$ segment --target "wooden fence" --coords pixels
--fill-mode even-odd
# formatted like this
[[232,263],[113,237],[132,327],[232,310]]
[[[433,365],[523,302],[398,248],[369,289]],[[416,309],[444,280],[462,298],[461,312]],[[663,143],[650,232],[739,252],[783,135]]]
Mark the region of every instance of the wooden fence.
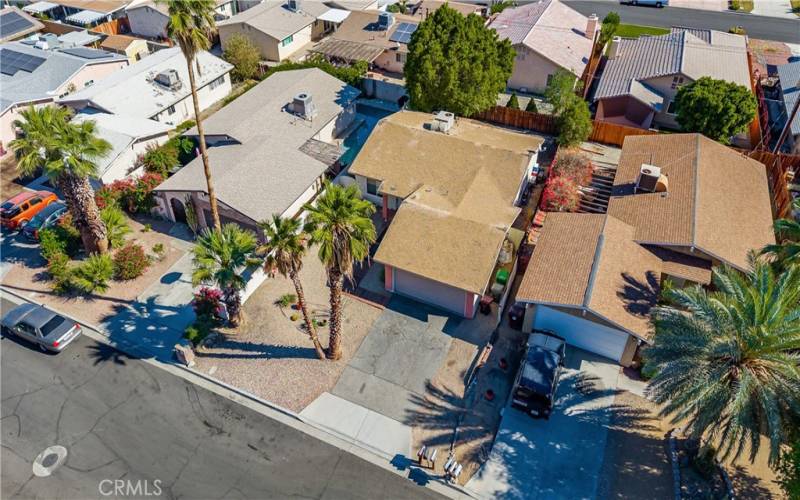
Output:
[[112,19],[112,20],[101,24],[90,29],[90,31],[102,33],[109,35],[123,34],[131,32],[127,16],[122,18]]
[[792,178],[797,179],[800,172],[800,155],[774,154],[768,151],[760,150],[743,153],[752,158],[764,164],[766,168],[769,186],[772,197],[773,209],[775,218],[787,218],[791,212],[792,199],[788,189],[789,179]]
[[[750,147],[753,149],[757,149],[761,146],[762,138],[762,130],[760,120],[760,113],[757,112],[750,124],[748,129],[750,140]],[[756,73],[753,66],[753,57],[752,53],[749,49],[747,52],[747,60],[750,77],[751,87],[751,91],[758,97],[758,83],[756,79]],[[762,101],[757,104],[761,105]]]

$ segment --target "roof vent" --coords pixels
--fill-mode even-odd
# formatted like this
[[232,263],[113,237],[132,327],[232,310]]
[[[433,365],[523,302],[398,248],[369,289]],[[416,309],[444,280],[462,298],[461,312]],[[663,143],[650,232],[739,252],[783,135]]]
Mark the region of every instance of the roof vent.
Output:
[[447,133],[453,128],[455,118],[453,113],[445,111],[440,111],[434,114],[434,119],[431,124],[431,130]]
[[391,13],[387,12],[382,12],[379,14],[378,21],[379,29],[382,31],[387,31],[392,25],[394,21],[394,17]]
[[293,113],[302,118],[311,121],[316,114],[316,107],[312,99],[311,93],[299,93],[293,98],[292,109]]
[[176,90],[180,89],[182,85],[177,70],[173,69],[168,69],[157,74],[154,80],[159,84],[171,90]]
[[616,36],[611,40],[607,55],[608,60],[614,60],[620,55],[620,51],[621,37]]
[[301,10],[301,0],[288,0],[287,5],[288,9],[294,12],[300,12]]
[[636,191],[639,192],[639,191],[651,193],[656,192],[666,192],[668,188],[668,181],[666,176],[661,174],[660,168],[656,166],[648,164],[642,164],[640,170],[636,183]]

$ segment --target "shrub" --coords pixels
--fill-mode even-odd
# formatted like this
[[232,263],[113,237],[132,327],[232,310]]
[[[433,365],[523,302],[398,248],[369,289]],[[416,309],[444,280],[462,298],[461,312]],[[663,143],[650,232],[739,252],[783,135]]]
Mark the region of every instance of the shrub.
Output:
[[657,366],[654,364],[645,362],[641,369],[641,375],[644,380],[649,380],[653,378],[657,373]]
[[793,499],[800,498],[800,436],[795,429],[795,435],[788,446],[786,447],[778,460],[777,469],[778,482],[788,498]]
[[130,242],[115,252],[114,259],[114,275],[117,280],[129,280],[134,279],[142,275],[150,264],[148,259],[142,246],[131,242]]
[[281,307],[288,307],[297,302],[297,296],[294,294],[288,293],[283,295],[279,298],[278,303]]
[[154,254],[155,260],[160,261],[164,259],[166,252],[165,246],[161,243],[157,243],[153,245],[151,250]]
[[280,64],[269,69],[262,78],[264,80],[276,72],[310,68],[318,68],[335,77],[357,88],[361,88],[361,82],[368,69],[368,63],[365,61],[357,61],[349,66],[336,66],[327,61],[320,55],[318,55],[299,62],[285,61]]
[[51,279],[51,289],[57,294],[61,294],[69,292],[73,288],[72,281],[73,268],[69,265],[69,257],[63,253],[57,253],[52,255],[48,262],[48,273]]
[[705,445],[700,447],[697,454],[692,461],[692,466],[701,476],[707,480],[710,480],[716,472],[717,468],[715,461],[716,450],[713,446]]
[[729,33],[733,34],[742,35],[746,35],[746,31],[744,27],[740,26],[733,26],[729,28]]
[[526,107],[525,111],[534,113],[538,113],[538,110],[535,99],[531,97]]
[[293,322],[298,320],[299,319],[299,315],[296,313],[292,313],[290,317],[290,320],[293,321]]
[[504,1],[493,3],[490,8],[490,14],[497,14],[501,12],[507,8],[513,6],[513,2],[508,0],[504,0]]
[[145,172],[158,174],[165,178],[171,170],[178,165],[178,151],[174,144],[168,142],[161,146],[151,145],[147,147],[146,151],[141,160]]
[[108,288],[108,283],[112,278],[114,274],[114,264],[111,257],[107,254],[93,254],[81,264],[75,267],[71,280],[74,287],[86,294],[101,293],[105,292]]
[[100,216],[106,227],[109,244],[112,248],[117,248],[123,245],[125,241],[125,236],[132,231],[128,225],[126,215],[118,208],[113,206],[109,206],[100,211]]
[[72,226],[70,217],[66,217],[60,223],[54,226],[44,229],[39,232],[41,255],[49,262],[54,255],[63,254],[70,258],[76,255],[81,245],[80,233]]
[[111,195],[102,195],[117,200],[117,205],[123,208],[130,213],[143,212],[147,212],[155,206],[155,202],[152,192],[163,180],[163,176],[156,173],[147,173],[136,179],[129,178],[117,180],[102,189],[107,188],[113,192]]
[[150,223],[146,223],[141,230],[142,232],[146,233],[151,231],[152,230],[152,226]]
[[541,208],[546,211],[569,212],[573,212],[578,208],[580,201],[580,196],[576,182],[568,177],[560,176],[550,176],[542,193],[541,204]]
[[588,139],[592,131],[593,126],[590,113],[587,102],[582,99],[575,94],[571,94],[565,101],[558,118],[559,133],[557,139],[559,144],[565,146],[575,146]]
[[199,319],[185,329],[183,337],[192,343],[194,347],[198,346],[211,332],[214,325],[209,321],[205,319]]
[[259,63],[261,58],[259,50],[247,36],[238,34],[229,38],[226,42],[223,54],[223,58],[234,66],[231,76],[237,81],[242,81],[256,77],[259,71]]
[[191,119],[189,119],[177,125],[175,129],[175,132],[179,134],[185,131],[190,129],[196,125],[195,121]]
[[109,206],[119,206],[120,192],[112,189],[111,186],[102,186],[101,188],[95,191],[95,200],[98,207],[101,210]]
[[208,287],[201,287],[195,294],[192,302],[193,310],[198,318],[207,318],[216,321],[221,320],[223,308],[222,301],[222,294],[220,290]]
[[731,10],[737,10],[737,12],[740,8],[740,4],[739,0],[730,0],[730,4],[729,6]]
[[507,108],[519,110],[521,108],[520,107],[517,95],[515,92],[512,92],[511,96],[508,101],[506,105]]
[[561,176],[566,176],[575,180],[578,184],[586,186],[590,183],[592,174],[592,166],[590,158],[578,150],[563,148],[559,150],[551,170],[550,175]]

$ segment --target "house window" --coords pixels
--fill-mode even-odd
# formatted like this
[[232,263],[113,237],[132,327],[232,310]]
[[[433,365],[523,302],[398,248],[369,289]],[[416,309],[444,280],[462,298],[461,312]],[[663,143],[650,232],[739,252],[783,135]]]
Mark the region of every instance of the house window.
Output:
[[379,195],[378,190],[380,183],[379,181],[371,179],[367,179],[367,193],[374,196],[378,196]]
[[667,114],[674,115],[675,113],[675,100],[671,100],[668,105],[667,110]]
[[547,75],[546,85],[549,86],[550,86],[551,83],[554,76],[553,74],[548,74],[550,75]]
[[407,54],[398,52],[397,54],[396,52],[396,61],[404,64],[406,61]]
[[91,86],[94,82],[94,80],[89,80],[85,82],[84,86],[87,87]]
[[675,89],[682,85],[684,82],[684,78],[681,76],[674,76],[673,79],[671,86],[671,89]]
[[282,40],[280,45],[285,47],[293,42],[293,35],[290,35]]
[[168,115],[173,115],[176,111],[175,106],[173,105],[169,107],[168,106],[167,111],[166,109]]
[[209,84],[209,89],[212,90],[218,87],[224,83],[224,75],[223,75],[213,81]]

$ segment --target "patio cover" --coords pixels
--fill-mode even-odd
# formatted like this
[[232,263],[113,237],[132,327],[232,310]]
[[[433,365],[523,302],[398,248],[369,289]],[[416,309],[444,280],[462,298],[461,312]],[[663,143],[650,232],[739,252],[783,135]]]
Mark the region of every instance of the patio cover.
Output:
[[353,61],[364,60],[371,63],[376,59],[384,52],[385,48],[358,42],[333,39],[326,39],[318,45],[310,50],[311,52],[321,54],[329,58],[334,58],[349,61]]
[[97,21],[101,19],[107,15],[107,14],[102,13],[89,10],[84,10],[69,16],[65,20],[83,25],[87,25]]
[[39,1],[32,4],[23,7],[23,11],[36,14],[37,13],[43,13],[53,9],[60,5],[53,3],[45,1]]
[[346,19],[350,15],[350,11],[341,9],[332,8],[318,17],[318,20],[327,21],[336,23],[340,23]]

